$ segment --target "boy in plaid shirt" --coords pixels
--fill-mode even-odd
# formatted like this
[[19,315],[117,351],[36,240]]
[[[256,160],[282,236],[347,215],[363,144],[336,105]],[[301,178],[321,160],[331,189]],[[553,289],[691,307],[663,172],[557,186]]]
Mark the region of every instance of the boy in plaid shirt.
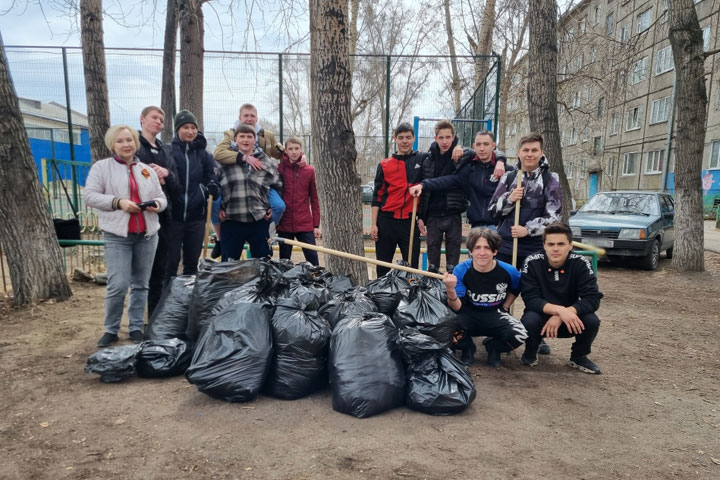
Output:
[[[249,242],[251,257],[256,258],[269,256],[271,252],[268,242],[268,228],[272,213],[267,199],[270,187],[281,191],[282,185],[276,162],[261,151],[253,152],[256,139],[255,129],[251,125],[242,124],[236,127],[234,141],[237,145],[238,154],[236,164],[222,166],[223,173],[221,183],[223,201],[219,217],[222,222],[222,261],[235,260],[240,259],[245,242]],[[233,148],[233,145],[222,145],[229,142],[226,137],[217,148]]]

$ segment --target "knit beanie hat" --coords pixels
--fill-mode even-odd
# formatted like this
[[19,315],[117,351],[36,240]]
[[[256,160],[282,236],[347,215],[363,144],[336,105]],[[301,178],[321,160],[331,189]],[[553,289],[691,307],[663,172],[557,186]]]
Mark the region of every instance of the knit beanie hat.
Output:
[[181,110],[175,115],[174,120],[174,127],[175,133],[183,125],[188,123],[192,123],[197,127],[198,125],[197,120],[194,114],[187,110]]

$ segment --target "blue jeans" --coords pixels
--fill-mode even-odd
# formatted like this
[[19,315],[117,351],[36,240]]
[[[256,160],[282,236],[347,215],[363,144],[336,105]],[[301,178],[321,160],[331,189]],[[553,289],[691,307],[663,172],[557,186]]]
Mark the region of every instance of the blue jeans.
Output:
[[280,194],[276,190],[271,188],[268,195],[268,202],[272,211],[272,215],[271,220],[277,227],[285,211],[286,207],[285,203]]
[[148,294],[148,286],[158,239],[157,234],[148,237],[143,234],[129,234],[126,238],[104,231],[105,249],[105,257],[107,273],[107,285],[105,303],[105,331],[116,335],[120,329],[126,293],[130,287],[130,297],[128,309],[129,325],[129,331],[142,331]]

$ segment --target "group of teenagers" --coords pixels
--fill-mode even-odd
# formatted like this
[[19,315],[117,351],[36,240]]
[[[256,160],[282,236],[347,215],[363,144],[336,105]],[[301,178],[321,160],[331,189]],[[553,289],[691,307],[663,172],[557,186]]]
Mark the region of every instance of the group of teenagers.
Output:
[[[272,255],[268,239],[274,229],[279,236],[312,244],[320,237],[320,209],[314,169],[308,164],[299,137],[289,137],[283,146],[276,142],[274,135],[260,127],[256,108],[251,104],[243,104],[232,128],[224,132],[223,139],[211,154],[194,114],[186,110],[179,111],[173,119],[174,137],[170,144],[164,144],[158,137],[165,127],[165,112],[158,106],[147,106],[140,114],[140,131],[128,125],[114,125],[106,132],[105,143],[113,156],[95,162],[89,172],[84,191],[84,204],[97,210],[99,225],[104,235],[107,284],[105,303],[104,333],[97,343],[98,347],[107,347],[118,341],[125,299],[129,288],[129,339],[136,343],[142,342],[146,307],[150,317],[157,306],[164,288],[178,272],[182,258],[182,275],[195,275],[202,250],[209,207],[216,241],[211,257],[225,261],[241,259],[246,241],[253,257],[264,257]],[[304,249],[305,259],[315,265],[319,264],[317,252]],[[293,246],[280,244],[280,258],[290,259]]]
[[[551,350],[543,338],[574,338],[568,365],[588,374],[600,374],[600,368],[588,358],[600,324],[596,313],[603,295],[598,288],[596,276],[588,259],[572,252],[572,230],[561,222],[562,192],[557,174],[551,172],[543,150],[543,137],[535,132],[520,138],[517,166],[510,166],[504,153],[497,150],[492,132],[482,130],[476,134],[472,150],[460,148],[452,122],[443,119],[436,124],[434,141],[427,152],[413,151],[414,131],[410,124],[402,123],[393,131],[397,152],[379,163],[375,177],[372,210],[371,238],[376,242],[377,259],[391,262],[397,247],[405,261],[417,269],[420,250],[420,233],[426,236],[428,262],[435,271],[440,264],[443,238],[446,250],[446,266],[443,281],[448,295],[448,306],[457,313],[459,328],[454,345],[461,351],[461,361],[473,365],[476,349],[473,337],[482,336],[489,366],[502,367],[501,355],[525,345],[520,363],[529,366],[538,365],[538,353],[549,354]],[[466,211],[471,228],[466,244],[470,259],[460,262],[462,235],[462,214]],[[520,294],[526,307],[519,320],[510,314],[510,307]],[[378,277],[388,272],[388,267],[377,266]],[[516,209],[519,204],[519,215],[516,222]],[[516,259],[513,263],[514,242]]]

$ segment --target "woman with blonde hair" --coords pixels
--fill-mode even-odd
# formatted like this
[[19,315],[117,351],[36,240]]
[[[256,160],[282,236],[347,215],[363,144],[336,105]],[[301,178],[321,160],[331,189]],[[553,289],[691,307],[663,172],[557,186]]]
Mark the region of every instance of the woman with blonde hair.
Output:
[[158,240],[157,233],[160,227],[158,213],[166,208],[167,202],[156,173],[150,166],[140,162],[136,155],[140,144],[137,131],[128,125],[114,125],[105,134],[105,143],[114,156],[96,162],[92,167],[86,181],[84,200],[87,205],[98,210],[99,225],[104,233],[106,266],[108,279],[105,303],[105,332],[97,343],[98,347],[105,347],[117,342],[123,312],[125,296],[130,288],[130,297],[128,309],[129,325],[129,338],[137,344],[145,339],[142,332],[148,292],[148,284]]

